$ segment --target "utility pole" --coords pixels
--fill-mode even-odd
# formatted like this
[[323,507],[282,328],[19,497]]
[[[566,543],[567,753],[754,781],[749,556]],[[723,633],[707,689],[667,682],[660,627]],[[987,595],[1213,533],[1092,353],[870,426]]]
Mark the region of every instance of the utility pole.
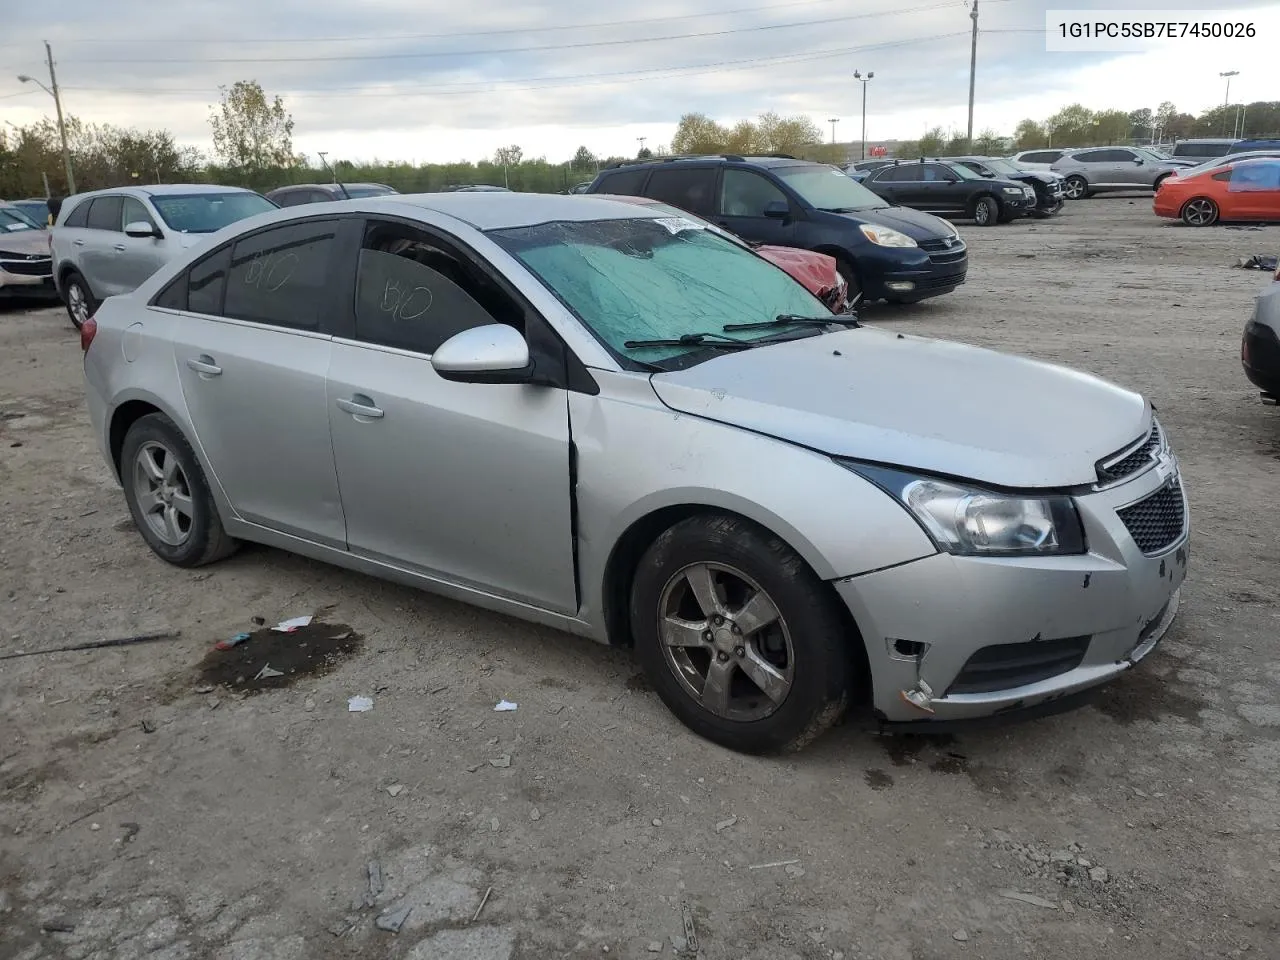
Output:
[[1224,107],[1229,106],[1229,95],[1231,78],[1235,76],[1239,75],[1239,71],[1231,70],[1233,71],[1222,72],[1219,74],[1220,78],[1225,78],[1226,82],[1226,88],[1224,98]]
[[640,155],[644,151],[646,142],[648,138],[643,136],[636,139],[640,145],[639,150],[637,154],[638,159]]
[[55,102],[57,121],[60,137],[69,195],[77,192],[72,168],[65,123],[56,76],[54,60],[49,42],[45,41],[51,86],[46,88],[39,80],[24,74],[16,78],[23,83],[32,82],[39,86],[52,96]]
[[860,159],[866,160],[866,110],[867,86],[874,77],[874,72],[869,72],[864,78],[857,69],[852,76],[862,84],[862,116],[861,120],[862,124],[861,137],[861,155]]
[[832,128],[832,137],[831,141],[833,145],[836,143],[836,125],[839,121],[839,118],[830,118],[829,122]]
[[972,21],[971,54],[968,111],[967,140],[967,149],[971,149],[973,134],[973,122],[975,91],[976,57],[978,34],[978,0],[972,0],[972,5],[970,15]]

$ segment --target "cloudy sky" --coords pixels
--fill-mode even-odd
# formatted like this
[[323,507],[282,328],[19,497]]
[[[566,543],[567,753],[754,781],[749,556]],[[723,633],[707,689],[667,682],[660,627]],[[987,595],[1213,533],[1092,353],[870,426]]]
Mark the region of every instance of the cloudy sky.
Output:
[[[51,112],[50,97],[15,77],[23,72],[47,79],[42,40],[52,42],[67,111],[88,121],[171,129],[181,142],[209,148],[208,114],[221,85],[252,78],[284,98],[296,121],[295,148],[312,154],[327,150],[331,159],[433,161],[480,158],[503,144],[520,144],[527,155],[566,160],[581,143],[600,154],[632,154],[643,136],[651,146],[668,141],[681,113],[698,110],[728,123],[769,110],[809,114],[830,136],[829,118],[839,117],[838,139],[858,137],[862,94],[851,73],[874,71],[867,106],[868,138],[912,138],[933,124],[964,130],[967,106],[970,22],[966,0],[653,0],[644,4],[604,4],[582,0],[359,0],[176,0],[57,0],[22,4],[9,0],[0,34],[0,123],[25,124]],[[1231,89],[1233,101],[1276,98],[1274,55],[1280,36],[1280,7],[1255,0],[1215,0],[1211,7],[1259,23],[1257,42],[1190,40],[1170,49],[1132,54],[1046,53],[1043,33],[1047,9],[1108,9],[1105,0],[982,0],[975,128],[1009,133],[1023,117],[1041,118],[1070,102],[1129,110],[1170,100],[1191,113],[1223,102],[1222,70],[1239,70]],[[1128,8],[1196,10],[1211,4],[1130,1]]]

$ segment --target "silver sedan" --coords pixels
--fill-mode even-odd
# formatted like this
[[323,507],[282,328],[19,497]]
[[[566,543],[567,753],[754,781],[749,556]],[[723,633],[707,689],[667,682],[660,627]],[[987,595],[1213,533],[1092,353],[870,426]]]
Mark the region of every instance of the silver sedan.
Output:
[[722,745],[755,753],[804,746],[856,704],[890,725],[1059,708],[1147,656],[1172,623],[1187,566],[1188,518],[1177,462],[1148,402],[1138,395],[1077,372],[975,348],[868,328],[829,310],[782,270],[693,221],[603,199],[493,193],[458,193],[351,200],[276,211],[235,223],[127,294],[107,300],[82,332],[88,400],[96,435],[145,541],[165,561],[191,567],[223,558],[248,539],[389,578],[635,650],[659,695],[685,725]]

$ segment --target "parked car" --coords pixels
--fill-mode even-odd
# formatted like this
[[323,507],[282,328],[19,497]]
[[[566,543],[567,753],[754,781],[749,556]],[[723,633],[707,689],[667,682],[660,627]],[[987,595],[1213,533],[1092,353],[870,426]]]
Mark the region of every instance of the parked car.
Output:
[[38,299],[57,298],[53,284],[48,232],[14,204],[0,201],[0,299],[20,297]]
[[1257,299],[1253,315],[1245,328],[1242,344],[1242,363],[1246,377],[1260,390],[1262,402],[1272,406],[1280,405],[1280,266],[1277,266],[1272,283]]
[[1012,162],[1001,158],[978,156],[940,158],[947,162],[961,164],[984,178],[991,180],[1003,179],[1029,186],[1035,191],[1036,203],[1031,215],[1040,218],[1047,218],[1060,212],[1064,205],[1063,178],[1051,172],[1022,170]]
[[1023,151],[1007,158],[1021,170],[1050,171],[1054,163],[1061,159],[1067,151],[1064,147],[1057,149],[1039,149]]
[[30,199],[10,201],[10,205],[16,208],[43,229],[48,225],[50,213],[47,198],[31,198]]
[[449,186],[445,188],[445,192],[511,192],[508,187],[484,184],[479,184],[475,185],[463,185]]
[[1240,141],[1236,138],[1199,138],[1177,141],[1170,152],[1174,159],[1190,160],[1195,163],[1199,163],[1205,160],[1223,157]]
[[726,230],[693,214],[665,203],[644,197],[600,194],[600,198],[645,206],[655,216],[686,218],[707,229],[712,230],[752,250],[758,255],[784,270],[821,300],[835,313],[842,313],[849,307],[847,283],[839,271],[836,260],[828,255],[793,247],[749,243]]
[[1070,151],[1052,164],[1051,170],[1064,178],[1064,191],[1068,199],[1082,199],[1099,193],[1125,190],[1158,189],[1161,182],[1187,166],[1181,162],[1164,160],[1139,148],[1117,147],[1105,147]]
[[576,184],[571,188],[570,193],[577,195],[586,193],[590,186],[592,181],[588,180],[589,181],[583,181]]
[[[966,345],[864,327],[831,313],[802,286],[729,238],[605,199],[543,195],[494,197],[436,194],[277,210],[242,222],[161,269],[133,293],[108,299],[81,332],[90,425],[143,539],[161,559],[186,568],[213,562],[250,539],[635,650],[660,698],[694,731],[732,749],[763,752],[802,747],[838,720],[861,691],[883,724],[1061,710],[1149,655],[1172,624],[1187,567],[1188,517],[1177,461],[1143,397],[1078,372]],[[857,186],[831,167],[818,174]]]
[[1259,151],[1272,152],[1280,150],[1280,139],[1272,138],[1252,139],[1238,141],[1231,146],[1226,155],[1231,158],[1238,154],[1252,153]]
[[252,191],[231,187],[175,184],[106,189],[72,196],[63,203],[51,239],[55,283],[72,322],[78,329],[105,298],[131,291],[172,258],[218,230],[245,217],[276,208],[275,203]]
[[1153,209],[1157,216],[1180,220],[1191,226],[1208,226],[1220,221],[1280,222],[1280,160],[1263,158],[1227,163],[1195,175],[1164,180],[1153,199]]
[[750,242],[814,250],[834,257],[849,287],[849,297],[905,303],[949,293],[966,280],[968,249],[953,225],[925,213],[889,204],[832,166],[782,157],[723,156],[673,157],[624,163],[600,172],[588,192],[646,196],[667,202],[711,221]]
[[892,203],[952,218],[967,218],[984,227],[1007,222],[1031,214],[1037,207],[1036,191],[1028,185],[1006,178],[985,178],[962,164],[937,160],[897,162],[869,173],[862,182],[868,189]]
[[846,174],[857,181],[861,182],[873,171],[892,164],[892,159],[877,158],[873,159],[863,160],[847,164],[842,168]]
[[334,183],[288,185],[268,192],[265,196],[278,206],[284,207],[317,202],[330,202],[346,199],[388,195],[398,193],[394,189],[384,184],[370,183]]
[[1280,148],[1271,150],[1261,149],[1228,155],[1224,157],[1212,159],[1201,164],[1178,171],[1176,176],[1183,178],[1194,176],[1208,170],[1217,170],[1228,164],[1248,159],[1271,158],[1280,158]]

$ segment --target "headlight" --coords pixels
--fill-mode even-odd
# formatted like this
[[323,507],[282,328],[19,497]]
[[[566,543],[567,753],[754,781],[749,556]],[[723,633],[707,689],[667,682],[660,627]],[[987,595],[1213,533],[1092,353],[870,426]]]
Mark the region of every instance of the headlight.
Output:
[[1033,497],[1010,495],[962,485],[954,482],[876,466],[841,461],[842,465],[876,484],[901,502],[929,534],[940,550],[957,555],[980,556],[1043,556],[1085,553],[1085,540],[1079,516],[1071,497],[1056,495]]
[[873,243],[881,246],[903,248],[913,248],[918,246],[917,242],[908,236],[891,228],[874,224],[861,224],[860,228],[865,237]]
[[1023,193],[1023,189],[1019,187],[1002,187],[1002,192],[1011,195],[1020,195]]

